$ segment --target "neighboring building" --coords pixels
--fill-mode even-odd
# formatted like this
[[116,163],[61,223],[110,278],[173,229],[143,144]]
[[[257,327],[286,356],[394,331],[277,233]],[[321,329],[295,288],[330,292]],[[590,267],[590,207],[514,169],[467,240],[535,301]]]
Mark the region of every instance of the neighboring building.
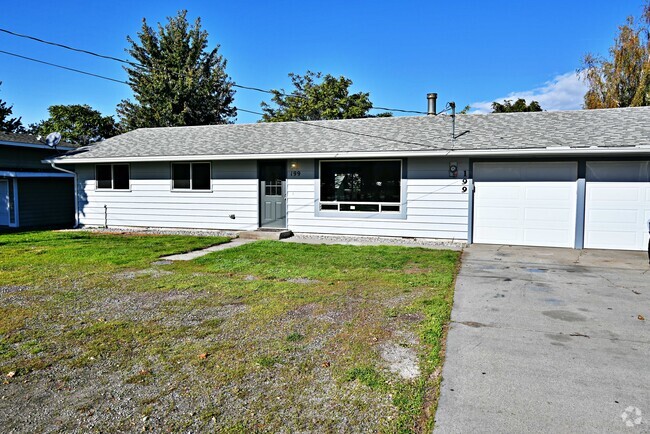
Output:
[[48,164],[42,163],[44,159],[55,157],[60,154],[75,148],[64,142],[55,150],[39,141],[35,136],[24,134],[12,134],[0,132],[0,230],[8,228],[53,227],[71,227],[75,222],[74,176],[54,169]]
[[650,107],[597,110],[475,115],[434,116],[139,129],[54,159],[57,165],[75,170],[78,180],[78,220],[81,225],[101,225],[239,230],[266,228],[287,228],[295,232],[431,238],[486,243],[583,248],[643,249],[647,246],[650,215]]

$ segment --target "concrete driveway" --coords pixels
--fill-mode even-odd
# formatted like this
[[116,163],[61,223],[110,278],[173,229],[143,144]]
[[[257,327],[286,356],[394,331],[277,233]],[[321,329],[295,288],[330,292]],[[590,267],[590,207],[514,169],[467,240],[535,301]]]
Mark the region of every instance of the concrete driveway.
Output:
[[553,249],[504,246],[473,245],[465,251],[456,289],[451,327],[449,331],[440,400],[436,418],[435,433],[527,432],[650,432],[650,269],[646,253],[635,252]]

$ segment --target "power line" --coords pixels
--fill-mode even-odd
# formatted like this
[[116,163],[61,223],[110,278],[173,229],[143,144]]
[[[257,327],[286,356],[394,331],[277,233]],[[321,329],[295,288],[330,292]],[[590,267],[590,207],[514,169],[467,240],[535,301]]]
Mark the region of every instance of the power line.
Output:
[[138,67],[142,67],[142,65],[122,59],[111,56],[101,54],[87,50],[77,48],[73,47],[63,44],[45,40],[43,39],[28,35],[17,33],[6,29],[0,28],[0,32],[3,32],[10,35],[32,40],[38,42],[82,53],[123,63]]
[[125,84],[129,84],[128,82],[97,74],[73,68],[68,67],[61,65],[48,62],[33,58],[2,50],[0,50],[0,53],[19,58],[58,68],[79,73],[82,74],[95,77],[114,82]]
[[[428,149],[443,150],[451,151],[452,150],[447,148],[441,147],[433,147],[429,145],[417,142],[407,141],[395,139],[390,138],[376,135],[346,130],[329,126],[313,123],[309,121],[294,120],[291,122],[294,122],[314,127],[331,130],[348,134],[359,136],[372,138],[379,139],[402,144],[406,144],[419,146],[424,147]],[[263,116],[264,114],[259,112],[243,109],[236,107],[236,110],[244,112],[258,115]]]
[[[82,49],[59,43],[45,40],[34,36],[18,33],[0,27],[0,31],[10,35],[35,41],[41,43],[54,46],[65,49],[86,54],[105,59],[115,61],[135,67],[140,68],[145,68],[142,64],[99,53],[93,51]],[[235,83],[231,83],[233,87],[269,94],[273,95],[278,94],[287,97],[307,98],[306,96],[293,94],[287,94],[281,91],[264,89],[257,87],[241,85]],[[373,106],[369,109],[376,110],[381,110],[405,113],[422,114],[427,115],[428,113],[423,111],[399,109],[383,107]]]
[[[348,134],[379,139],[402,144],[407,144],[419,146],[430,149],[448,150],[445,148],[433,148],[429,145],[415,142],[406,141],[368,134],[351,131],[323,125],[315,124],[307,121],[295,120],[295,122],[307,125],[314,127],[332,130]],[[0,53],[31,61],[42,64],[90,76],[122,84],[130,85],[128,82],[77,69],[68,67],[13,53],[2,50],[0,50]],[[239,111],[263,116],[264,114],[260,112],[234,107]]]

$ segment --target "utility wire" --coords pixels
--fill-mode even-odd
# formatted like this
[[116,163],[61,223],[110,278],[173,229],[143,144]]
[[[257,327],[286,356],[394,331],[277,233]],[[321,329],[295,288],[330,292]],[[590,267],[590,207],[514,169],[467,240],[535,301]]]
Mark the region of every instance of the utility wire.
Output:
[[77,48],[73,47],[63,44],[45,40],[33,36],[17,33],[6,29],[0,28],[0,32],[2,32],[10,35],[28,39],[38,42],[62,48],[69,50],[78,52],[102,58],[115,61],[134,66],[138,67],[142,67],[142,65],[126,60],[111,56],[101,54],[87,50]]
[[[307,121],[295,120],[295,122],[311,126],[340,132],[353,135],[379,139],[402,144],[406,144],[420,146],[428,149],[443,150],[452,150],[444,147],[433,147],[429,145],[421,143],[388,138],[380,136],[346,130],[328,126],[312,123]],[[0,53],[31,61],[66,70],[106,80],[118,83],[130,85],[128,82],[85,71],[56,64],[9,52],[0,49]],[[262,116],[265,114],[259,112],[235,107],[239,111]]]
[[[452,149],[441,147],[433,147],[433,146],[417,142],[400,140],[371,134],[357,132],[333,127],[310,122],[311,121],[294,120],[291,122],[294,122],[319,128],[331,130],[348,134],[365,137],[379,139],[396,143],[420,146],[432,150],[444,150],[451,151]],[[243,109],[236,107],[236,110],[262,116],[265,114],[259,112]],[[438,137],[444,139],[449,137]]]
[[[99,53],[88,50],[82,49],[59,43],[46,40],[29,35],[17,33],[0,27],[0,32],[2,32],[10,35],[35,41],[41,43],[54,46],[81,53],[118,62],[140,68],[144,68],[144,66],[138,63]],[[233,87],[274,95],[279,94],[286,97],[291,97],[306,98],[302,95],[288,94],[280,91],[269,90],[251,86],[247,86],[234,83],[231,83]],[[374,106],[369,109],[391,111],[397,112],[419,114],[428,114],[427,112],[412,110],[408,110]]]
[[129,84],[128,82],[89,72],[52,63],[33,58],[2,50],[0,50],[0,53],[19,58],[58,68],[79,73],[82,74],[95,77],[114,82],[125,84]]

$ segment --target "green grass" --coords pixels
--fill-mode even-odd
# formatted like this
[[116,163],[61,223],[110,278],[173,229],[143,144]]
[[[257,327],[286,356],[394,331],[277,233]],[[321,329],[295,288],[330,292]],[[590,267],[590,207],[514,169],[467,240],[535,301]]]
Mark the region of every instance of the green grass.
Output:
[[[0,235],[0,361],[0,373],[16,371],[15,381],[30,380],[20,389],[26,398],[41,379],[40,372],[56,372],[59,378],[83,379],[89,389],[84,396],[98,396],[116,389],[133,395],[124,413],[151,414],[155,430],[207,430],[239,432],[272,432],[282,428],[291,430],[409,432],[431,428],[438,378],[432,375],[442,364],[442,345],[449,318],[459,254],[453,251],[377,246],[306,245],[266,241],[217,252],[192,261],[152,265],[160,256],[192,250],[227,241],[212,237],[109,235],[84,232],[36,232]],[[391,371],[378,350],[384,342],[411,347],[418,354],[421,376],[407,381]],[[103,426],[107,430],[130,429],[129,420],[106,419]],[[115,377],[108,385],[99,384],[96,369],[108,366]],[[415,346],[399,341],[404,332],[416,338]],[[73,393],[61,397],[77,407]],[[195,407],[196,415],[173,409]]]

